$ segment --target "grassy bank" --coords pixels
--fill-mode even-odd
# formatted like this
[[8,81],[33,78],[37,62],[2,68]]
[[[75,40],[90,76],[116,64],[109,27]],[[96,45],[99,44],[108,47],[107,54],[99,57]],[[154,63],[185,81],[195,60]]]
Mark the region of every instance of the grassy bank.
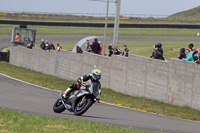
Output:
[[[181,107],[175,106],[161,102],[156,101],[143,98],[134,97],[120,93],[114,91],[110,89],[103,88],[102,91],[101,100],[108,102],[113,103],[124,106],[141,110],[161,114],[168,116],[170,116],[187,119],[196,121],[200,121],[200,111],[186,107]],[[3,73],[22,80],[26,81],[46,87],[53,89],[61,90],[65,90],[71,83],[75,83],[73,81],[69,81],[52,76],[47,75],[37,72],[22,68],[11,65],[6,63],[0,62],[0,73]]]
[[[184,29],[158,28],[119,28],[119,36],[140,36],[145,37],[143,36],[154,37],[196,37],[198,31],[200,30],[196,29]],[[71,27],[51,26],[36,26],[28,25],[28,28],[31,28],[36,29],[36,34],[39,35],[59,35],[78,36],[103,36],[104,34],[104,28],[86,27]],[[0,24],[0,35],[11,35],[13,26],[14,27],[19,27],[19,25],[12,25]],[[113,36],[113,28],[108,28],[108,32],[107,35],[109,36]]]
[[[123,50],[123,45],[127,45],[129,50],[130,55],[131,54],[143,56],[148,57],[150,57],[152,53],[153,49],[153,45],[159,42],[153,41],[148,42],[142,41],[135,41],[133,42],[119,42],[121,43],[117,46],[122,50]],[[162,42],[163,46],[164,53],[164,57],[168,60],[171,58],[178,58],[178,55],[180,51],[180,48],[188,48],[188,44],[192,43],[190,42]],[[60,43],[64,50],[65,49],[72,50],[74,46],[75,43],[76,45],[76,42],[62,42]],[[200,48],[200,46],[199,42],[193,42],[196,48]],[[107,42],[106,49],[105,48],[107,55],[108,53],[108,45],[113,42]],[[36,47],[39,48],[39,46],[37,43]],[[53,43],[56,44],[57,42]]]
[[0,110],[0,132],[3,133],[45,133],[49,132],[54,133],[60,133],[65,132],[72,133],[77,133],[81,132],[88,133],[93,133],[97,132],[102,133],[114,133],[118,132],[129,133],[152,133],[154,132],[136,130],[129,128],[125,128],[114,126],[97,123],[77,120],[56,118],[49,117],[37,116],[29,114],[25,114],[17,112],[1,109]]

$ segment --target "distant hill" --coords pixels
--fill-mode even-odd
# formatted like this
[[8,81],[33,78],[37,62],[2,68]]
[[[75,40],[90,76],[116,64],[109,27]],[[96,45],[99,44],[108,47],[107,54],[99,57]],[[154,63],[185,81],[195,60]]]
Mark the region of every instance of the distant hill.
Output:
[[169,16],[170,17],[193,17],[191,18],[196,17],[200,17],[200,6],[198,6],[198,7],[190,9],[191,10],[188,10],[180,12],[177,13]]

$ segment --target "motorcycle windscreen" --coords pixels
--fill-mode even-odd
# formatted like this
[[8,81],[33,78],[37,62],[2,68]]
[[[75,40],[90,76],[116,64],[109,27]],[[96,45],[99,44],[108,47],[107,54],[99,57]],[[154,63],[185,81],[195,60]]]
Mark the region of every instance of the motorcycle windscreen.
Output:
[[89,89],[92,94],[96,97],[100,94],[99,93],[100,83],[98,82],[89,83],[91,84],[91,85]]

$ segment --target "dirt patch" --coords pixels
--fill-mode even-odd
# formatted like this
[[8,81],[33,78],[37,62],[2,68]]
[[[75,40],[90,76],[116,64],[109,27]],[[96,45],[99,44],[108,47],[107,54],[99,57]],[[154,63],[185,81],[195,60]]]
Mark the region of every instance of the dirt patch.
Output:
[[65,126],[61,125],[48,125],[45,127],[50,128],[62,129],[66,129]]

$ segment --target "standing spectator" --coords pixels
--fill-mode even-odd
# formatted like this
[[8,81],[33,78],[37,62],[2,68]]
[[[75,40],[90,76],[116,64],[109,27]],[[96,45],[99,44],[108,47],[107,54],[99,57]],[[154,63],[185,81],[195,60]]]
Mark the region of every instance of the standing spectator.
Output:
[[112,50],[112,43],[111,45],[110,43],[108,47],[109,51]]
[[90,42],[88,41],[90,40],[86,40],[87,47],[86,51],[89,52],[91,52],[92,51]]
[[34,43],[32,39],[30,39],[30,43],[31,47],[34,47]]
[[192,42],[191,45],[190,43],[188,47],[191,52],[193,52],[193,48],[194,46]]
[[49,46],[48,40],[46,40],[45,43],[45,50],[48,50],[49,49],[48,45]]
[[51,49],[55,50],[54,43],[53,45],[50,41],[48,46],[49,52]]
[[186,58],[185,49],[186,48],[181,48],[180,50],[180,54],[178,56],[179,60],[180,59]]
[[58,42],[57,44],[57,51],[60,51],[62,48],[59,44]]
[[112,48],[109,49],[109,53],[108,56],[110,57],[114,52],[115,46],[111,44],[108,46]]
[[91,48],[93,52],[93,53],[98,54],[99,54],[98,51],[99,53],[100,47],[100,46],[97,39],[94,39],[94,41]]
[[194,62],[193,53],[195,52],[190,52],[189,48],[188,50],[187,48],[186,51],[187,58],[183,58],[183,61],[190,61]]
[[44,39],[41,39],[41,41],[40,48],[44,50],[45,50],[45,44]]
[[200,49],[197,54],[197,56],[195,62],[195,63],[200,64]]
[[124,50],[122,54],[122,56],[128,57],[129,53],[129,50],[125,44],[124,46]]
[[20,34],[18,32],[17,35],[15,37],[15,41],[20,41]]
[[99,55],[103,54],[102,53],[103,46],[100,40],[99,42],[98,42],[100,46]]
[[82,49],[77,45],[79,44],[74,45],[76,46],[76,53],[78,53],[82,54],[83,53]]

